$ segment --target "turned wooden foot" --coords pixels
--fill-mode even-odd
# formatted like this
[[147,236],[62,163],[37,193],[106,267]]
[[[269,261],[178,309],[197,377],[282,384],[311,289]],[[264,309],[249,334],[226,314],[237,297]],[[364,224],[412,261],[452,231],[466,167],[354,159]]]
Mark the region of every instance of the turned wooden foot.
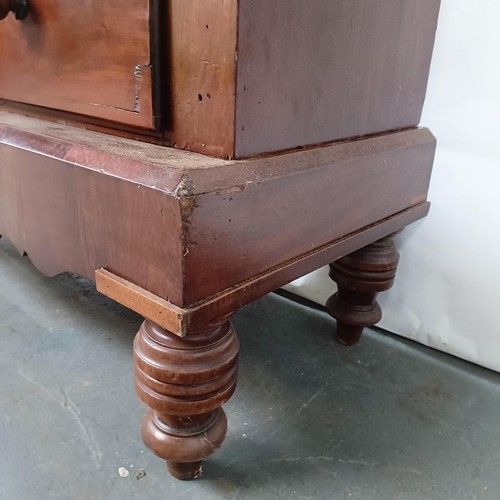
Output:
[[174,477],[184,480],[200,477],[202,470],[201,461],[213,453],[222,443],[226,435],[227,423],[225,414],[221,407],[234,393],[237,376],[237,361],[239,344],[232,325],[228,322],[216,328],[201,332],[193,332],[182,338],[167,331],[146,320],[141,327],[134,341],[136,391],[142,401],[149,407],[142,424],[142,437],[147,447],[157,455],[167,461],[168,470]]
[[376,300],[377,293],[390,289],[393,285],[399,259],[399,255],[391,237],[386,237],[330,264],[330,277],[338,284],[338,292],[328,299],[326,306],[328,311],[337,321],[337,340],[344,345],[353,345],[358,342],[365,327],[374,325],[380,321],[382,314],[380,307]]

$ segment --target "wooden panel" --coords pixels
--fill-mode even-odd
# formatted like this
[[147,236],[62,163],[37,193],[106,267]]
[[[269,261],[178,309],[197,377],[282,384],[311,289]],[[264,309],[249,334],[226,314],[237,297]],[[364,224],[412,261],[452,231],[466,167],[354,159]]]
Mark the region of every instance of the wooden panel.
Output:
[[188,330],[197,331],[207,328],[211,323],[215,324],[243,306],[297,278],[315,270],[377,240],[400,230],[406,226],[427,215],[430,203],[426,202],[415,206],[361,230],[345,236],[322,247],[317,248],[256,276],[234,287],[226,289],[191,308],[182,309],[136,285],[103,269],[96,270],[95,278],[98,291],[127,307],[172,333],[184,337]]
[[[110,138],[104,143],[105,135],[75,129],[71,140],[63,136],[50,137],[51,129],[66,128],[38,120],[21,117],[18,122],[24,124],[25,130],[0,124],[0,233],[9,238],[21,252],[27,252],[34,265],[45,274],[50,276],[65,272],[73,272],[94,280],[95,269],[104,267],[116,274],[127,278],[156,294],[177,302],[182,302],[182,269],[181,220],[177,200],[168,192],[180,181],[181,173],[168,172],[154,160],[154,151],[166,149],[144,144],[152,152],[150,165],[140,160],[145,151],[132,141]],[[169,158],[174,165],[176,156],[186,156],[185,152],[173,151],[174,156]],[[94,137],[95,146],[86,146],[85,137]]]
[[199,304],[191,309],[186,309],[186,327],[188,331],[205,326],[212,321],[225,316],[256,299],[279,288],[288,283],[348,254],[395,232],[402,230],[408,225],[426,216],[429,208],[430,203],[426,202],[410,208],[358,231],[342,237],[322,247],[316,248],[309,252],[296,257],[250,279],[220,293]]
[[0,36],[0,98],[62,110],[139,127],[150,128],[155,127],[150,37],[150,0],[116,0],[109,2],[98,0],[31,0],[31,10],[27,19],[20,22],[11,15],[1,23]]
[[170,0],[169,22],[171,61],[171,84],[173,97],[171,123],[173,141],[177,147],[221,157],[232,158],[234,150],[234,134],[237,20],[237,0]]
[[236,138],[236,158],[274,151],[414,126],[419,122],[425,93],[439,9],[440,0],[240,0],[239,8]]
[[[194,309],[218,295],[217,312],[257,297],[302,270],[307,273],[313,263],[321,265],[343,250],[353,251],[351,235],[364,231],[361,246],[402,227],[404,221],[409,222],[425,215],[425,204],[435,145],[433,136],[424,128],[286,154],[239,161],[224,161],[188,152],[146,144],[6,113],[0,115],[0,233],[9,237],[20,251],[27,251],[36,267],[49,276],[69,270],[93,279],[95,270],[101,267],[178,307]],[[421,208],[402,215],[410,207]]]
[[264,271],[408,208],[422,203],[426,200],[435,149],[435,139],[425,128],[351,142],[341,143],[305,151],[240,162],[237,169],[226,173],[227,184],[214,185],[216,173],[196,170],[190,177],[191,184],[208,191],[210,185],[217,190],[193,196],[190,213],[186,215],[187,240],[188,244],[185,254],[185,303],[191,304],[218,292],[221,280],[228,286],[243,282],[256,274],[257,270]]

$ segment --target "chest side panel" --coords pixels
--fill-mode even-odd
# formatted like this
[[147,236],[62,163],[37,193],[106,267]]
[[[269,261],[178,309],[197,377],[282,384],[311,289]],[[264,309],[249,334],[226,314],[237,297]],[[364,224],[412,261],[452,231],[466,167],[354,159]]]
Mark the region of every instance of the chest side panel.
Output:
[[247,156],[414,126],[418,124],[424,100],[439,10],[440,0],[317,0],[306,2],[302,0],[241,0],[239,6],[238,58],[236,132],[236,156]]

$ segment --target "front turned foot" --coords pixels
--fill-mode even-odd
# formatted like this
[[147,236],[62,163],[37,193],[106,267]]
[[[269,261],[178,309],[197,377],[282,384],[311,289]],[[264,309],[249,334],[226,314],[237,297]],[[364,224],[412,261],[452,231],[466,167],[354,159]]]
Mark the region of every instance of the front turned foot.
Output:
[[195,332],[181,338],[146,320],[141,327],[134,342],[136,391],[143,402],[150,408],[143,420],[142,437],[147,447],[157,455],[167,461],[168,470],[174,477],[184,480],[196,478],[202,475],[202,460],[211,455],[222,443],[226,435],[227,423],[225,414],[221,407],[233,394],[236,386],[237,372],[238,342],[232,326],[229,322],[215,329],[203,332]]
[[379,322],[382,316],[381,308],[376,300],[377,293],[391,288],[395,278],[399,256],[391,237],[386,237],[330,264],[330,277],[338,284],[338,292],[328,299],[326,307],[330,315],[337,319],[337,340],[344,345],[353,345],[358,342],[365,327],[374,325]]

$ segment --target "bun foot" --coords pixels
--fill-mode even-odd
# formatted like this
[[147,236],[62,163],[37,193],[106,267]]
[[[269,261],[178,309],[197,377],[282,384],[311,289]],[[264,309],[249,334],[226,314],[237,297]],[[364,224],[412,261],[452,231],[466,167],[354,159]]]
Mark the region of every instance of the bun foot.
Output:
[[236,386],[238,342],[232,326],[227,322],[219,327],[202,332],[195,332],[182,338],[164,330],[150,322],[146,321],[141,328],[134,342],[136,390],[140,398],[149,408],[143,420],[141,433],[145,445],[155,454],[166,461],[168,469],[173,476],[184,481],[201,476],[203,459],[208,458],[222,443],[227,433],[227,420],[221,405],[231,397]]
[[341,344],[349,346],[354,345],[360,340],[364,327],[376,325],[382,319],[382,311],[376,300],[377,293],[390,289],[393,285],[399,259],[399,255],[391,237],[386,237],[330,264],[330,276],[338,285],[338,292],[328,299],[326,306],[328,313],[337,320],[337,339]]

